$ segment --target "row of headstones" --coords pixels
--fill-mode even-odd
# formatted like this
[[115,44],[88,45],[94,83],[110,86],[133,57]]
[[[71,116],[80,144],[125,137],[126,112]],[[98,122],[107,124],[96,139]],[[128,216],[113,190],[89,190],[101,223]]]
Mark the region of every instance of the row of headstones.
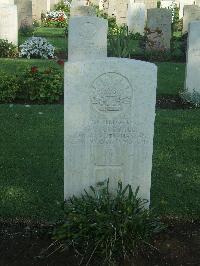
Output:
[[[145,5],[142,3],[132,3],[128,10],[129,14],[128,26],[130,31],[144,35],[144,29],[146,24],[148,29],[148,42],[147,49],[160,50],[170,50],[171,29],[171,25],[172,17],[171,10],[166,9],[154,8],[147,10],[147,25],[146,22],[146,16]],[[87,0],[73,0],[71,6],[70,12],[71,16],[96,16],[95,12],[88,4]],[[158,30],[156,30],[159,29],[159,33]]]
[[[115,188],[116,182],[120,180],[125,184],[130,184],[133,188],[140,187],[140,196],[149,200],[150,196],[152,160],[157,78],[157,70],[154,64],[135,60],[125,59],[107,58],[107,34],[108,24],[105,19],[89,16],[89,10],[86,16],[71,16],[69,23],[68,48],[68,61],[65,65],[65,118],[64,151],[65,149],[64,194],[65,198],[75,195],[79,195],[83,190],[96,185],[109,177],[111,186]],[[189,93],[193,93],[194,88],[200,93],[200,78],[198,74],[200,62],[199,58],[200,54],[198,49],[199,43],[200,22],[192,22],[190,25],[186,88]]]
[[3,39],[7,39],[8,41],[13,43],[17,45],[18,43],[18,30],[22,25],[26,25],[30,26],[32,25],[34,20],[40,20],[42,11],[43,12],[51,11],[50,10],[55,4],[59,2],[59,0],[0,0],[0,38]]

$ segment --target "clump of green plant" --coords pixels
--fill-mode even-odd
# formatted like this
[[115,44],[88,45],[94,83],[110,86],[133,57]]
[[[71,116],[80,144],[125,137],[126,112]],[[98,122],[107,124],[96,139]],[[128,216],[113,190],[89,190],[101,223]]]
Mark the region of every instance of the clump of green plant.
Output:
[[124,26],[120,27],[116,27],[115,30],[111,31],[110,32],[108,36],[108,54],[115,57],[130,58],[130,57],[133,52],[132,40],[136,39],[135,38],[133,34],[129,33],[128,28],[127,26]]
[[70,4],[67,0],[67,4],[66,2],[65,4],[63,0],[58,3],[59,4],[54,5],[54,10],[58,11],[62,11],[66,13],[65,14],[69,17],[70,13]]
[[8,42],[7,40],[1,39],[0,40],[0,58],[13,58],[18,56],[18,50],[17,46],[16,46],[12,43]]
[[194,89],[193,92],[191,92],[185,91],[180,93],[180,95],[184,102],[186,102],[190,103],[196,107],[198,107],[199,109],[200,105],[200,93],[198,92]]
[[28,24],[25,24],[21,25],[21,26],[19,30],[19,34],[22,36],[26,36],[25,37],[29,36],[27,37],[33,36],[35,30],[34,26],[26,25]]
[[58,70],[54,68],[50,68],[45,70],[39,70],[36,66],[32,66],[31,69],[28,69],[22,74],[19,77],[20,90],[17,96],[18,98],[39,102],[46,102],[48,103],[57,102],[63,94],[63,79],[62,74]]
[[95,258],[109,264],[118,262],[130,258],[147,246],[150,247],[150,240],[153,235],[163,229],[163,226],[147,208],[147,201],[143,200],[138,197],[138,189],[134,193],[130,185],[123,187],[121,182],[118,183],[117,192],[113,193],[109,187],[109,180],[106,185],[100,185],[97,188],[91,187],[89,191],[85,191],[79,198],[74,196],[65,203],[65,222],[56,229],[54,233],[53,239],[61,242],[60,249],[69,249],[71,248],[81,257],[82,263],[87,263],[87,265]]
[[15,76],[10,76],[5,73],[1,72],[0,73],[0,102],[5,102],[3,103],[8,102],[6,103],[11,102],[16,98],[16,95],[19,90],[19,85],[16,81],[16,80]]
[[187,44],[188,33],[186,33],[181,36],[181,37],[172,36],[174,37],[171,40],[171,54],[173,58],[177,60],[186,61]]

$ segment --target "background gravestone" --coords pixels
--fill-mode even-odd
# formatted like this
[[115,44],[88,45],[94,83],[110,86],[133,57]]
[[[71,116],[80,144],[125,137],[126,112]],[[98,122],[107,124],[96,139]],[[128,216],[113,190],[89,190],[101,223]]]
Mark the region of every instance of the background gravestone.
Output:
[[185,5],[184,8],[183,25],[183,33],[187,32],[188,31],[188,27],[189,23],[193,21],[200,20],[200,7],[196,5]]
[[96,12],[95,9],[90,6],[77,6],[70,9],[70,15],[71,17],[76,16],[96,16]]
[[119,25],[127,24],[127,20],[128,4],[128,0],[109,0],[108,10],[108,14],[111,18],[113,15],[116,19],[116,23]]
[[32,26],[33,22],[32,15],[32,1],[30,0],[14,0],[16,5],[17,5],[18,15],[18,26],[19,28],[24,25]]
[[87,60],[93,58],[99,59],[107,56],[107,30],[108,24],[106,20],[95,17],[77,17],[79,16],[70,18],[69,23],[68,51],[68,61],[78,61]]
[[17,10],[17,6],[13,4],[14,2],[10,0],[8,5],[8,2],[4,0],[5,1],[0,0],[0,39],[4,39],[9,41],[16,45],[18,45],[18,25]]
[[185,90],[186,98],[193,98],[192,101],[194,100],[195,103],[195,94],[198,94],[198,100],[200,104],[200,34],[199,36],[200,30],[200,21],[194,21],[189,24],[188,40],[187,59],[186,73]]
[[158,8],[154,9],[151,9],[147,10],[147,36],[148,40],[146,48],[149,50],[161,50],[159,51],[169,50],[170,48],[171,34],[171,30],[172,14],[171,10],[164,8]]
[[135,0],[135,3],[144,3],[146,8],[147,9],[156,8],[157,6],[157,0]]
[[61,1],[59,0],[50,0],[50,9],[53,10],[55,5],[59,3]]
[[42,13],[46,14],[48,10],[49,12],[50,10],[50,0],[32,0],[32,11],[33,19],[39,21],[37,20],[41,20],[41,15]]
[[174,1],[172,0],[162,0],[161,3],[161,8],[167,8],[168,9],[173,7]]
[[136,3],[132,1],[129,2],[128,10],[127,23],[129,31],[135,33],[139,33],[142,35],[144,35],[145,22],[146,18],[146,14],[145,5],[142,3]]
[[195,0],[179,0],[179,19],[183,18],[183,14],[184,6],[187,5],[193,5],[195,2]]

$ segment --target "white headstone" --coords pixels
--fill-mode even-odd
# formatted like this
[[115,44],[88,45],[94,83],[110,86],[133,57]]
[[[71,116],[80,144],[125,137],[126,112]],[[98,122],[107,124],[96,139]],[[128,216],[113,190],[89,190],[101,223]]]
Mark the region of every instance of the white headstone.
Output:
[[158,50],[162,51],[170,49],[171,31],[172,14],[171,10],[164,8],[156,8],[154,9],[148,9],[147,12],[147,36],[148,40],[147,45],[147,49],[152,50]]
[[195,95],[198,95],[198,99],[200,104],[200,21],[194,21],[189,24],[188,40],[187,59],[186,73],[185,90],[186,98],[190,99],[191,98],[195,103]]
[[41,15],[42,13],[46,14],[48,10],[49,12],[50,10],[50,0],[42,0],[44,1],[38,0],[32,0],[32,11],[33,19],[38,21],[41,20]]
[[96,16],[96,12],[95,9],[90,6],[77,6],[70,9],[70,15],[71,17],[76,16]]
[[193,5],[195,2],[195,0],[179,0],[179,18],[180,20],[183,16],[183,10],[185,5]]
[[157,69],[154,64],[128,59],[107,58],[99,60],[80,62],[69,62],[65,64],[65,180],[64,191],[65,199],[73,195],[78,195],[91,185],[95,186],[99,182],[103,182],[109,177],[112,188],[117,181],[122,181],[124,185],[129,183],[134,190],[140,185],[140,197],[150,200],[150,194],[154,127],[157,75]]
[[99,59],[107,57],[107,30],[108,24],[106,20],[91,16],[85,17],[74,16],[70,18],[69,23],[68,51],[68,61],[79,61],[91,59]]
[[135,0],[135,3],[144,3],[147,10],[148,9],[153,8],[157,8],[157,0]]
[[59,3],[61,1],[59,0],[50,0],[50,6],[51,10],[53,10],[55,5]]
[[1,1],[0,4],[0,39],[4,39],[8,41],[8,42],[12,42],[13,44],[18,45],[18,25],[17,10],[17,6],[13,4],[12,5],[13,1],[10,1],[8,5],[8,3],[2,3],[6,1]]
[[0,0],[0,5],[4,5],[5,4],[10,5],[14,5],[14,0]]
[[172,0],[162,0],[161,3],[161,8],[165,8],[169,9],[173,7],[174,3],[174,1]]
[[108,16],[112,17],[112,16],[116,18],[116,21],[118,25],[128,24],[127,23],[127,18],[128,4],[128,0],[111,0],[109,1],[108,12]]
[[145,22],[146,18],[146,14],[145,5],[142,3],[135,3],[134,0],[130,0],[128,8],[128,16],[127,23],[129,31],[135,33],[139,33],[142,35],[144,34]]
[[71,4],[71,8],[73,8],[79,6],[85,6],[89,5],[89,4],[88,0],[72,0]]
[[188,27],[189,23],[193,21],[200,20],[200,7],[196,5],[185,5],[184,8],[183,25],[183,33],[187,32],[188,31]]

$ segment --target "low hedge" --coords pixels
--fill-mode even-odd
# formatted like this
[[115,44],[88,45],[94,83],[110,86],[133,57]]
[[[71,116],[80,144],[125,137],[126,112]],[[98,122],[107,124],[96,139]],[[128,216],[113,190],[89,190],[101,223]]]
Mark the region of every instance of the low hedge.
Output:
[[63,96],[63,91],[64,83],[63,76],[59,70],[53,68],[49,68],[45,70],[39,70],[37,66],[33,66],[20,74],[12,75],[12,76],[2,72],[0,72],[0,103],[8,103],[18,101],[44,103],[51,103],[58,102]]

